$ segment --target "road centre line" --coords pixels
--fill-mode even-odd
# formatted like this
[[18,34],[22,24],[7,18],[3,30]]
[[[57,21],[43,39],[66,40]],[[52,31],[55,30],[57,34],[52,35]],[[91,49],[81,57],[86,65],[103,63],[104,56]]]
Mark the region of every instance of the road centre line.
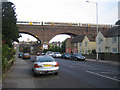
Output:
[[120,81],[120,80],[113,78],[103,75],[93,72],[87,70],[86,72],[96,75],[103,77],[116,81]]

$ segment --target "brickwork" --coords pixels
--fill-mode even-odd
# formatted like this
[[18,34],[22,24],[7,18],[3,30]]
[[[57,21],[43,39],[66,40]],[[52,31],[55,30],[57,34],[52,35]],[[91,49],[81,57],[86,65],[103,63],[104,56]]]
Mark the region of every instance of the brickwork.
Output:
[[95,36],[96,34],[96,27],[88,27],[90,28],[86,27],[74,26],[58,26],[44,25],[28,25],[18,24],[19,30],[19,32],[31,34],[32,35],[38,39],[41,40],[41,43],[48,42],[55,36],[61,34],[66,34],[75,36],[77,35],[81,35],[85,34],[83,35],[90,34],[91,34]]

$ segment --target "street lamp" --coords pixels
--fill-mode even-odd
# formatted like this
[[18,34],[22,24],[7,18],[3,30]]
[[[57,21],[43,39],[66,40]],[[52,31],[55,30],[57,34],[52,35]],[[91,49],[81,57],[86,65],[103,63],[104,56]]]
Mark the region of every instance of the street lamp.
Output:
[[[88,3],[92,3],[96,4],[96,22],[97,26],[96,31],[97,32],[96,39],[96,51],[98,48],[98,37],[97,39],[98,31],[98,3],[96,2],[91,2],[87,0],[86,2]],[[95,53],[97,53],[96,56],[97,62],[98,60],[98,51]]]

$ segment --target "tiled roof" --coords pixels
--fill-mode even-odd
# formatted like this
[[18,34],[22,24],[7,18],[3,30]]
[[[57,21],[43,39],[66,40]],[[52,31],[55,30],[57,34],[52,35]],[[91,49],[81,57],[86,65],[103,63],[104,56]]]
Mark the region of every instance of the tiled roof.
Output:
[[108,30],[101,30],[101,34],[102,33],[105,38],[106,36],[106,34]]
[[81,35],[74,37],[71,41],[72,43],[81,42],[82,42],[85,36],[87,36],[90,41],[95,41],[95,37],[92,36],[94,35]]
[[107,37],[112,37],[120,35],[120,26],[115,26],[117,27],[114,27],[107,31],[106,36]]
[[95,37],[94,37],[91,35],[86,35],[90,41],[95,41]]
[[81,42],[83,41],[85,35],[81,35],[74,37],[71,41],[72,43]]
[[113,27],[108,30],[102,30],[101,32],[104,36],[105,37],[111,37],[120,36],[120,26],[115,26],[117,27]]

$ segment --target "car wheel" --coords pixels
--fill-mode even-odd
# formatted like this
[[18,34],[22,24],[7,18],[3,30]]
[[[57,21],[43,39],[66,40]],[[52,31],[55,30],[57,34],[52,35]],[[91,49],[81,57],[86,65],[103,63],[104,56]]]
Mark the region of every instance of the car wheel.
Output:
[[33,72],[34,77],[37,77],[39,75]]
[[74,59],[77,61],[77,58]]
[[58,75],[58,72],[57,72],[55,73],[54,74],[54,75]]
[[82,60],[85,61],[85,60],[86,59]]

